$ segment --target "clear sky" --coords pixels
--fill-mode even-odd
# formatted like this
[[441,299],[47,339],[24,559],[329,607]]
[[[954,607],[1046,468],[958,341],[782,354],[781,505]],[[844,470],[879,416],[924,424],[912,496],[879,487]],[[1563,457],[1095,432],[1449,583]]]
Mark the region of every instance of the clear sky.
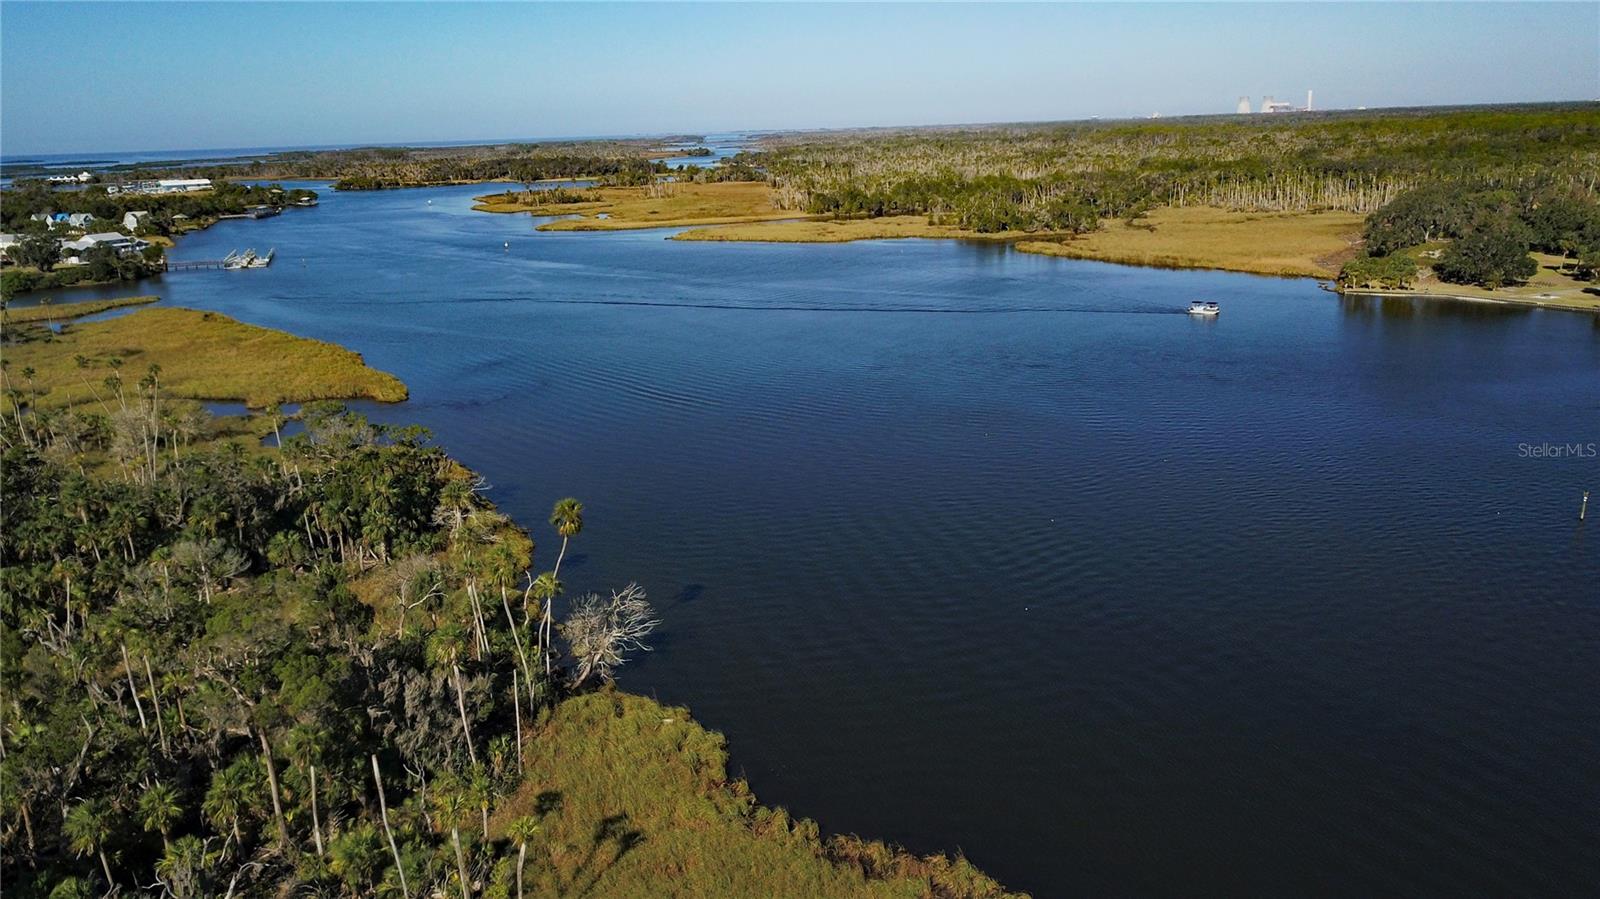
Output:
[[1388,106],[1600,98],[1600,3],[984,4],[483,4],[47,3],[0,1],[0,151],[9,156],[49,153],[460,140],[1142,116],[1233,112],[1239,96],[1272,94],[1298,103],[1314,87],[1317,107]]

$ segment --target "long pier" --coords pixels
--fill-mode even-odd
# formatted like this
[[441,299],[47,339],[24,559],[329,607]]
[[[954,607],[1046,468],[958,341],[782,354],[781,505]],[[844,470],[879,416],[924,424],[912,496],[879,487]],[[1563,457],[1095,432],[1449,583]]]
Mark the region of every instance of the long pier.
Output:
[[225,259],[209,260],[170,260],[166,261],[165,270],[170,272],[177,271],[214,269],[220,269],[224,268]]

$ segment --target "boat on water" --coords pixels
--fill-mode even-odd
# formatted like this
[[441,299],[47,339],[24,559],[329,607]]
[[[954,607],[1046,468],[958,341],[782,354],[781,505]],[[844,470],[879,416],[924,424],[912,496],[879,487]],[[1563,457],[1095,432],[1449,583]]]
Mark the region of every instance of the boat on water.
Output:
[[1204,301],[1197,300],[1192,301],[1187,311],[1189,315],[1208,316],[1217,316],[1220,312],[1220,308],[1218,303],[1214,301]]
[[223,261],[223,269],[238,270],[251,267],[257,255],[253,249],[247,249],[242,253],[235,251],[229,254]]
[[275,248],[270,250],[264,255],[255,255],[252,253],[251,257],[245,264],[245,268],[263,268],[270,265],[275,255]]

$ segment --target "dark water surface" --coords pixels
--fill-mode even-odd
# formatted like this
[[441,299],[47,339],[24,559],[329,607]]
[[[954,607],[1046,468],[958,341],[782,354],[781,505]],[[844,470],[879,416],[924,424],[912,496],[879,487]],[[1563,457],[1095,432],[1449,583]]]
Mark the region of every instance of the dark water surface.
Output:
[[[182,241],[175,258],[215,258],[236,247],[278,248],[270,270],[169,274],[153,288],[169,300],[348,345],[409,384],[414,399],[374,417],[431,426],[442,444],[492,481],[492,497],[535,533],[546,566],[557,544],[544,519],[554,498],[580,496],[589,512],[568,573],[573,589],[644,583],[666,622],[654,653],[625,669],[624,686],[692,706],[698,719],[729,734],[735,760],[767,803],[921,851],[960,850],[1008,884],[1047,897],[1070,895],[1574,895],[1600,886],[1600,499],[1585,529],[1575,521],[1581,489],[1600,490],[1597,458],[1538,458],[1520,446],[1600,443],[1600,333],[1593,316],[1461,304],[1339,299],[1304,281],[1131,268],[1030,256],[991,246],[922,241],[796,246],[666,242],[662,233],[534,234],[526,217],[470,213],[471,187],[325,196],[321,207],[259,222],[227,222]],[[1196,296],[1221,300],[1219,321],[1177,315]]]

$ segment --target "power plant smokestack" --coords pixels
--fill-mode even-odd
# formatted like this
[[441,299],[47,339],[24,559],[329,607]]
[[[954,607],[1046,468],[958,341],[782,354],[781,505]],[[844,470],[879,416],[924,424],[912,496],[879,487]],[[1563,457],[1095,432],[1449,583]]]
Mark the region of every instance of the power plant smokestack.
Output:
[[1251,113],[1251,104],[1248,96],[1241,96],[1238,101],[1236,112],[1238,114],[1247,114]]
[[1313,107],[1313,93],[1311,89],[1307,89],[1306,111],[1312,111]]

